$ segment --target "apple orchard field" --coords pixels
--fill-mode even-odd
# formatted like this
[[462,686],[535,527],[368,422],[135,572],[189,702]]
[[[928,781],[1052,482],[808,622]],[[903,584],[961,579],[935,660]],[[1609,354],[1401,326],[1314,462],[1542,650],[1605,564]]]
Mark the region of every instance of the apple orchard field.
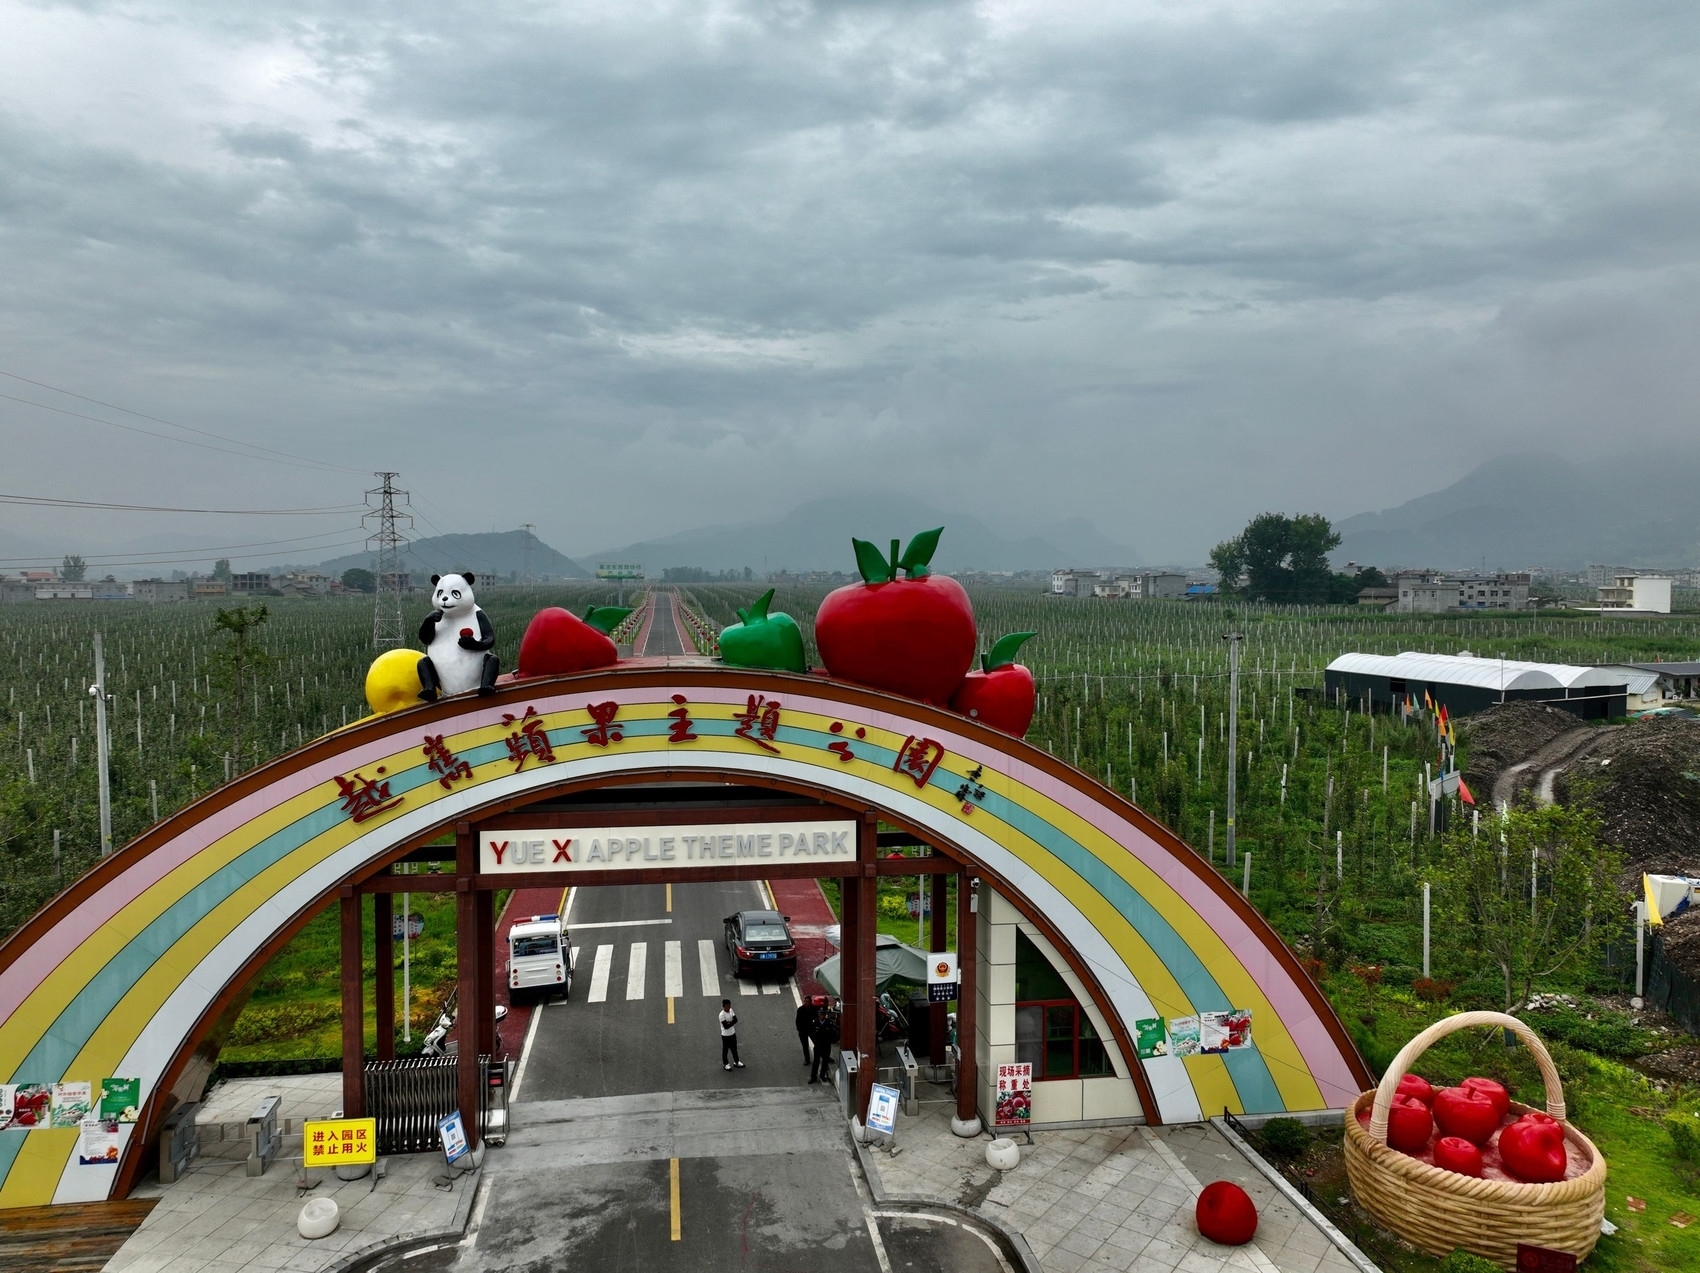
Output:
[[[1420,890],[1431,848],[1418,800],[1433,732],[1323,701],[1322,668],[1341,652],[1417,650],[1584,662],[1689,658],[1700,645],[1700,617],[1628,622],[1567,613],[1444,617],[1218,603],[1139,602],[1051,597],[1034,588],[968,583],[983,651],[1008,632],[1037,631],[1017,655],[1037,676],[1039,708],[1027,737],[1139,803],[1221,867],[1225,811],[1227,679],[1225,631],[1244,631],[1239,728],[1239,849],[1252,857],[1250,897],[1284,937],[1308,957],[1369,1063],[1378,1070],[1420,1025],[1459,1006],[1498,1006],[1498,983],[1444,945],[1435,974],[1454,984],[1450,1001],[1437,1007],[1410,990],[1420,971]],[[361,686],[373,654],[370,598],[271,599],[240,698],[212,604],[41,603],[0,606],[0,693],[7,713],[0,753],[0,930],[9,932],[98,855],[91,634],[105,638],[112,705],[114,840],[119,844],[225,778],[366,713]],[[321,916],[260,975],[225,1058],[336,1056],[337,1028],[333,915]],[[1672,1168],[1638,1133],[1663,1137],[1658,1125],[1623,1110],[1695,1109],[1700,1096],[1685,1088],[1656,1089],[1614,1058],[1555,1043],[1584,1124],[1614,1164],[1611,1216],[1631,1235],[1637,1222],[1622,1212],[1619,1171],[1652,1203]],[[583,612],[615,601],[611,584],[478,589],[508,671],[529,618],[547,604]],[[452,908],[415,897],[427,928],[414,953],[415,1023],[431,1016],[454,970]],[[762,584],[688,584],[676,589],[705,640],[766,590]],[[1436,1069],[1499,1073],[1532,1097],[1534,1070],[1519,1052],[1485,1058],[1459,1045],[1433,1054]],[[1599,1268],[1696,1266],[1649,1225],[1645,1249],[1607,1242],[1593,1260]],[[780,584],[772,607],[797,619],[811,666],[818,663],[811,619],[828,588]],[[914,938],[899,881],[880,905],[882,928]],[[423,592],[407,601],[404,626],[411,634],[429,605]],[[1570,988],[1610,991],[1596,971]],[[1345,869],[1335,881],[1336,837]]]

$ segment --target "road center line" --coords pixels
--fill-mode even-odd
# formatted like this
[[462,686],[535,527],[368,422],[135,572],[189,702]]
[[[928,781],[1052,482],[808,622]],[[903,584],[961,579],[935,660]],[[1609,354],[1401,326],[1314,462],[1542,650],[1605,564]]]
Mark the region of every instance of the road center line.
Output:
[[671,914],[673,909],[672,886],[670,882],[665,885],[665,908],[668,914]]
[[680,1172],[679,1159],[675,1157],[670,1159],[670,1235],[672,1242],[681,1240]]

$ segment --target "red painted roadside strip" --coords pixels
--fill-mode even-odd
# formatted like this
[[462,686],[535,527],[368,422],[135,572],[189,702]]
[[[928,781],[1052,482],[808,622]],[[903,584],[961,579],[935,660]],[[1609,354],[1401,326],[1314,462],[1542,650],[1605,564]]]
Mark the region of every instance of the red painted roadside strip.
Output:
[[837,951],[825,938],[825,928],[839,922],[819,887],[818,881],[811,879],[781,879],[767,882],[778,910],[789,917],[793,938],[798,948],[797,982],[803,995],[826,994],[826,990],[813,977],[814,969]]

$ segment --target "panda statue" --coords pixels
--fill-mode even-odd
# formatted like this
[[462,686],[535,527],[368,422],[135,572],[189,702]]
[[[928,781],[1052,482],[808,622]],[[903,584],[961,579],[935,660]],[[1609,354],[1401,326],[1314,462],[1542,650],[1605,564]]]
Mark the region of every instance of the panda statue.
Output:
[[498,658],[491,652],[496,640],[493,627],[484,611],[477,606],[473,592],[474,574],[432,575],[434,608],[422,623],[418,635],[427,652],[419,661],[420,699],[430,702],[442,695],[453,695],[476,689],[482,695],[493,694],[499,670]]

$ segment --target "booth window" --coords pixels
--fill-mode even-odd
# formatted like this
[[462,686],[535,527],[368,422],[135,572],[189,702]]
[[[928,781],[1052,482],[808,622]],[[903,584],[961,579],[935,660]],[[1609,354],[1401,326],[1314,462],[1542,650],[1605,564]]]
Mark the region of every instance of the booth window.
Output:
[[1100,1076],[1114,1073],[1103,1042],[1061,975],[1021,930],[1016,931],[1016,1061],[1032,1063],[1034,1080]]

